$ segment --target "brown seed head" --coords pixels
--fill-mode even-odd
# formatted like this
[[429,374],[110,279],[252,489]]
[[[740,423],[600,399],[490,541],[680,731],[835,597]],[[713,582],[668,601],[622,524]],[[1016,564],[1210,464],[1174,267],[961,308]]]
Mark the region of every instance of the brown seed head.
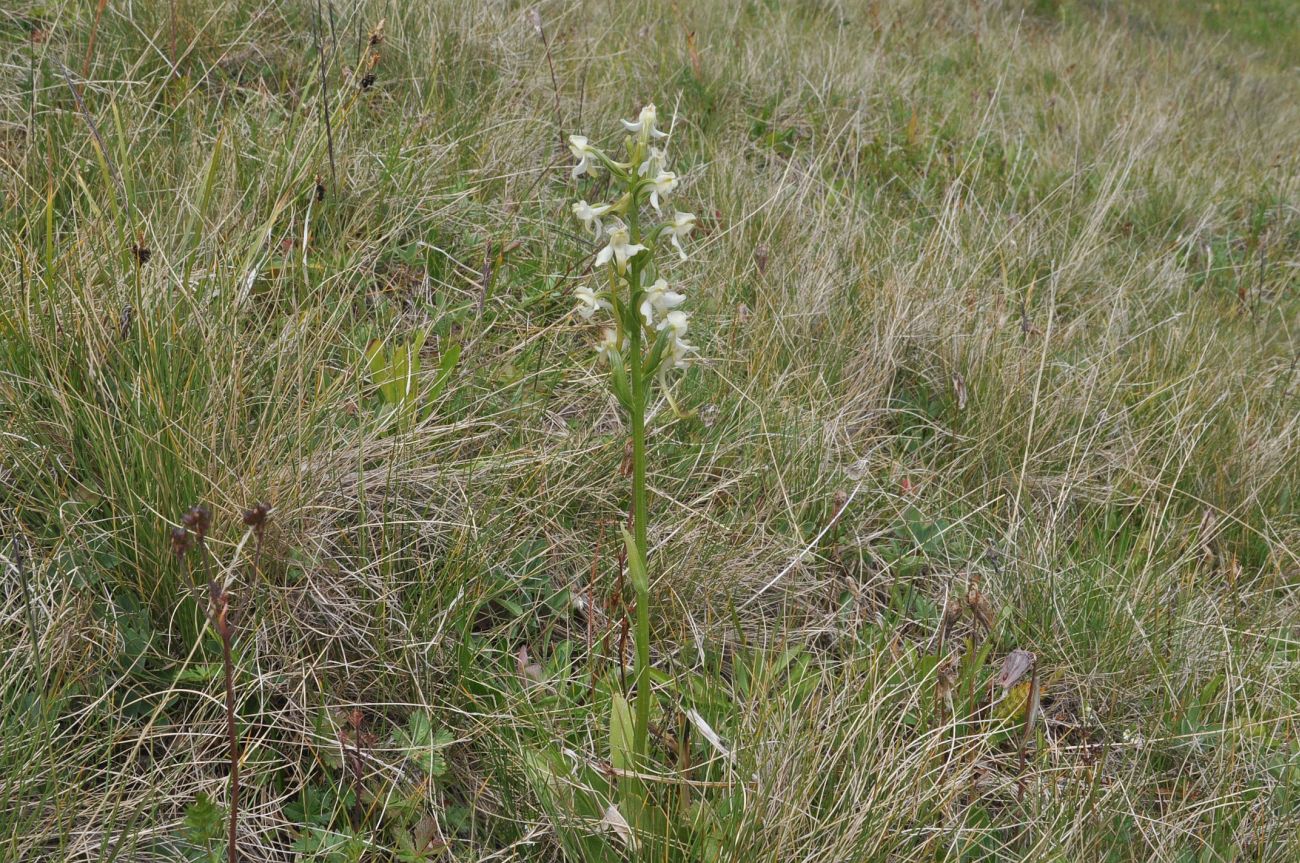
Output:
[[181,519],[182,524],[194,532],[198,542],[202,544],[211,525],[211,514],[209,510],[200,505],[193,507],[184,514]]
[[170,540],[172,552],[178,560],[183,558],[189,547],[189,537],[188,532],[184,527],[178,526],[172,529],[170,533]]
[[269,505],[264,502],[258,502],[255,506],[243,512],[242,516],[242,520],[245,525],[257,529],[262,528],[265,524],[270,511]]
[[951,598],[946,602],[942,618],[942,624],[945,629],[949,629],[959,621],[963,613],[963,607],[955,598]]

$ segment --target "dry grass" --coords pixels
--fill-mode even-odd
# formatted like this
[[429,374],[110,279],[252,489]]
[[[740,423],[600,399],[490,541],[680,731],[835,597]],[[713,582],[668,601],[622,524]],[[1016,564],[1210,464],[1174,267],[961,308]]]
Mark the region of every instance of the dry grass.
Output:
[[[660,408],[652,430],[651,511],[662,770],[678,769],[679,710],[698,709],[735,753],[731,762],[694,733],[693,766],[663,793],[696,806],[664,857],[687,860],[1293,860],[1297,844],[1300,557],[1300,281],[1300,93],[1293,66],[1294,15],[1263,2],[1200,19],[1177,4],[958,2],[541,3],[545,45],[523,9],[507,3],[325,4],[336,187],[319,114],[313,4],[177,3],[29,4],[0,13],[0,414],[0,514],[7,560],[0,610],[0,857],[79,861],[204,859],[194,843],[204,793],[224,815],[226,762],[220,646],[203,626],[203,572],[171,559],[167,531],[197,501],[217,516],[211,543],[232,592],[243,759],[245,860],[387,860],[432,828],[448,860],[615,859],[619,842],[560,805],[547,764],[605,759],[620,610],[605,606],[617,577],[624,432],[567,298],[591,251],[566,213],[576,191],[558,133],[608,130],[645,100],[678,112],[673,141],[684,205],[703,215],[685,277],[705,358],[677,388],[688,419]],[[426,330],[421,388],[435,391],[438,361],[459,344],[460,362],[421,418],[401,425],[382,418],[362,353],[371,338],[396,346]],[[1015,646],[1037,653],[1045,700],[1024,772],[988,707],[996,662]],[[939,647],[945,601],[960,604],[978,582],[996,618],[987,658],[974,662],[983,631],[965,617]],[[261,565],[255,568],[239,512],[261,498],[275,505]],[[438,771],[400,734],[418,714],[449,735]],[[971,690],[940,711],[943,660],[971,664]],[[373,88],[358,84],[362,42],[386,18]]]

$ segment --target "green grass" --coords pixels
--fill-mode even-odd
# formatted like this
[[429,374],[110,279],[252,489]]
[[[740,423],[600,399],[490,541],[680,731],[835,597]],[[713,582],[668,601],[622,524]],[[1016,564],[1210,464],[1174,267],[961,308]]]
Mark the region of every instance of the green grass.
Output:
[[[315,3],[30,3],[0,12],[0,578],[0,858],[84,861],[223,860],[227,793],[221,644],[204,620],[210,574],[230,583],[244,792],[239,845],[245,860],[1115,861],[1290,861],[1300,855],[1300,630],[1300,180],[1300,22],[1291,3],[948,2],[541,3],[544,42],[519,4],[338,2],[322,6],[331,147],[323,125]],[[594,251],[567,206],[602,189],[570,178],[561,132],[617,145],[612,130],[649,100],[679,117],[672,141],[680,207],[701,215],[681,279],[702,359],[675,384],[684,418],[659,405],[648,435],[654,686],[649,778],[620,774],[624,641],[620,536],[631,490],[620,471],[627,435],[570,298]],[[1036,653],[1044,704],[1020,765],[1018,726],[994,705],[999,664],[1017,646]],[[211,557],[173,558],[168,532],[196,502],[214,511]],[[260,556],[239,517],[258,499],[275,507]],[[608,804],[642,828],[635,852],[608,825]],[[392,388],[388,365],[414,368],[414,391]]]

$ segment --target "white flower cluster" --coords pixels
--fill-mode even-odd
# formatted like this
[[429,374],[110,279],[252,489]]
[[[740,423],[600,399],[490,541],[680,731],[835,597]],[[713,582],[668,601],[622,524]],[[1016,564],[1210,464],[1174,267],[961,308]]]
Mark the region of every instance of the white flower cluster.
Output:
[[[687,297],[671,288],[654,263],[654,252],[667,240],[683,262],[688,258],[681,241],[695,228],[695,215],[674,210],[669,218],[662,215],[665,201],[676,189],[680,178],[668,169],[667,148],[655,145],[668,135],[657,127],[657,111],[652,103],[643,108],[635,121],[621,121],[629,134],[625,144],[628,161],[617,161],[592,145],[587,137],[572,134],[568,142],[576,161],[571,173],[576,178],[607,170],[620,193],[614,202],[593,204],[581,199],[571,206],[574,215],[602,246],[594,257],[597,270],[608,276],[609,289],[595,289],[586,285],[576,288],[577,313],[588,321],[600,313],[612,315],[614,326],[606,328],[597,347],[598,356],[611,363],[622,363],[634,341],[646,350],[646,362],[637,366],[645,373],[664,373],[668,368],[684,368],[696,348],[684,340],[688,330],[688,314],[679,309]],[[642,207],[648,203],[656,216],[654,226],[641,230]]]

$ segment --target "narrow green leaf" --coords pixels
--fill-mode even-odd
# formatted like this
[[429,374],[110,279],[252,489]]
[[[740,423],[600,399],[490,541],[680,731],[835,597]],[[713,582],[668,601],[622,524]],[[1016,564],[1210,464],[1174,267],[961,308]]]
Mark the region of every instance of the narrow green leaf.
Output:
[[666,328],[660,332],[653,346],[650,354],[643,367],[644,375],[648,378],[656,372],[663,360],[664,355],[672,341],[672,331]]
[[217,173],[220,165],[225,132],[224,127],[218,133],[208,158],[199,206],[192,210],[186,229],[182,249],[184,260],[184,269],[183,284],[189,284],[195,261],[194,252],[197,248],[201,235],[201,229],[210,209]]

